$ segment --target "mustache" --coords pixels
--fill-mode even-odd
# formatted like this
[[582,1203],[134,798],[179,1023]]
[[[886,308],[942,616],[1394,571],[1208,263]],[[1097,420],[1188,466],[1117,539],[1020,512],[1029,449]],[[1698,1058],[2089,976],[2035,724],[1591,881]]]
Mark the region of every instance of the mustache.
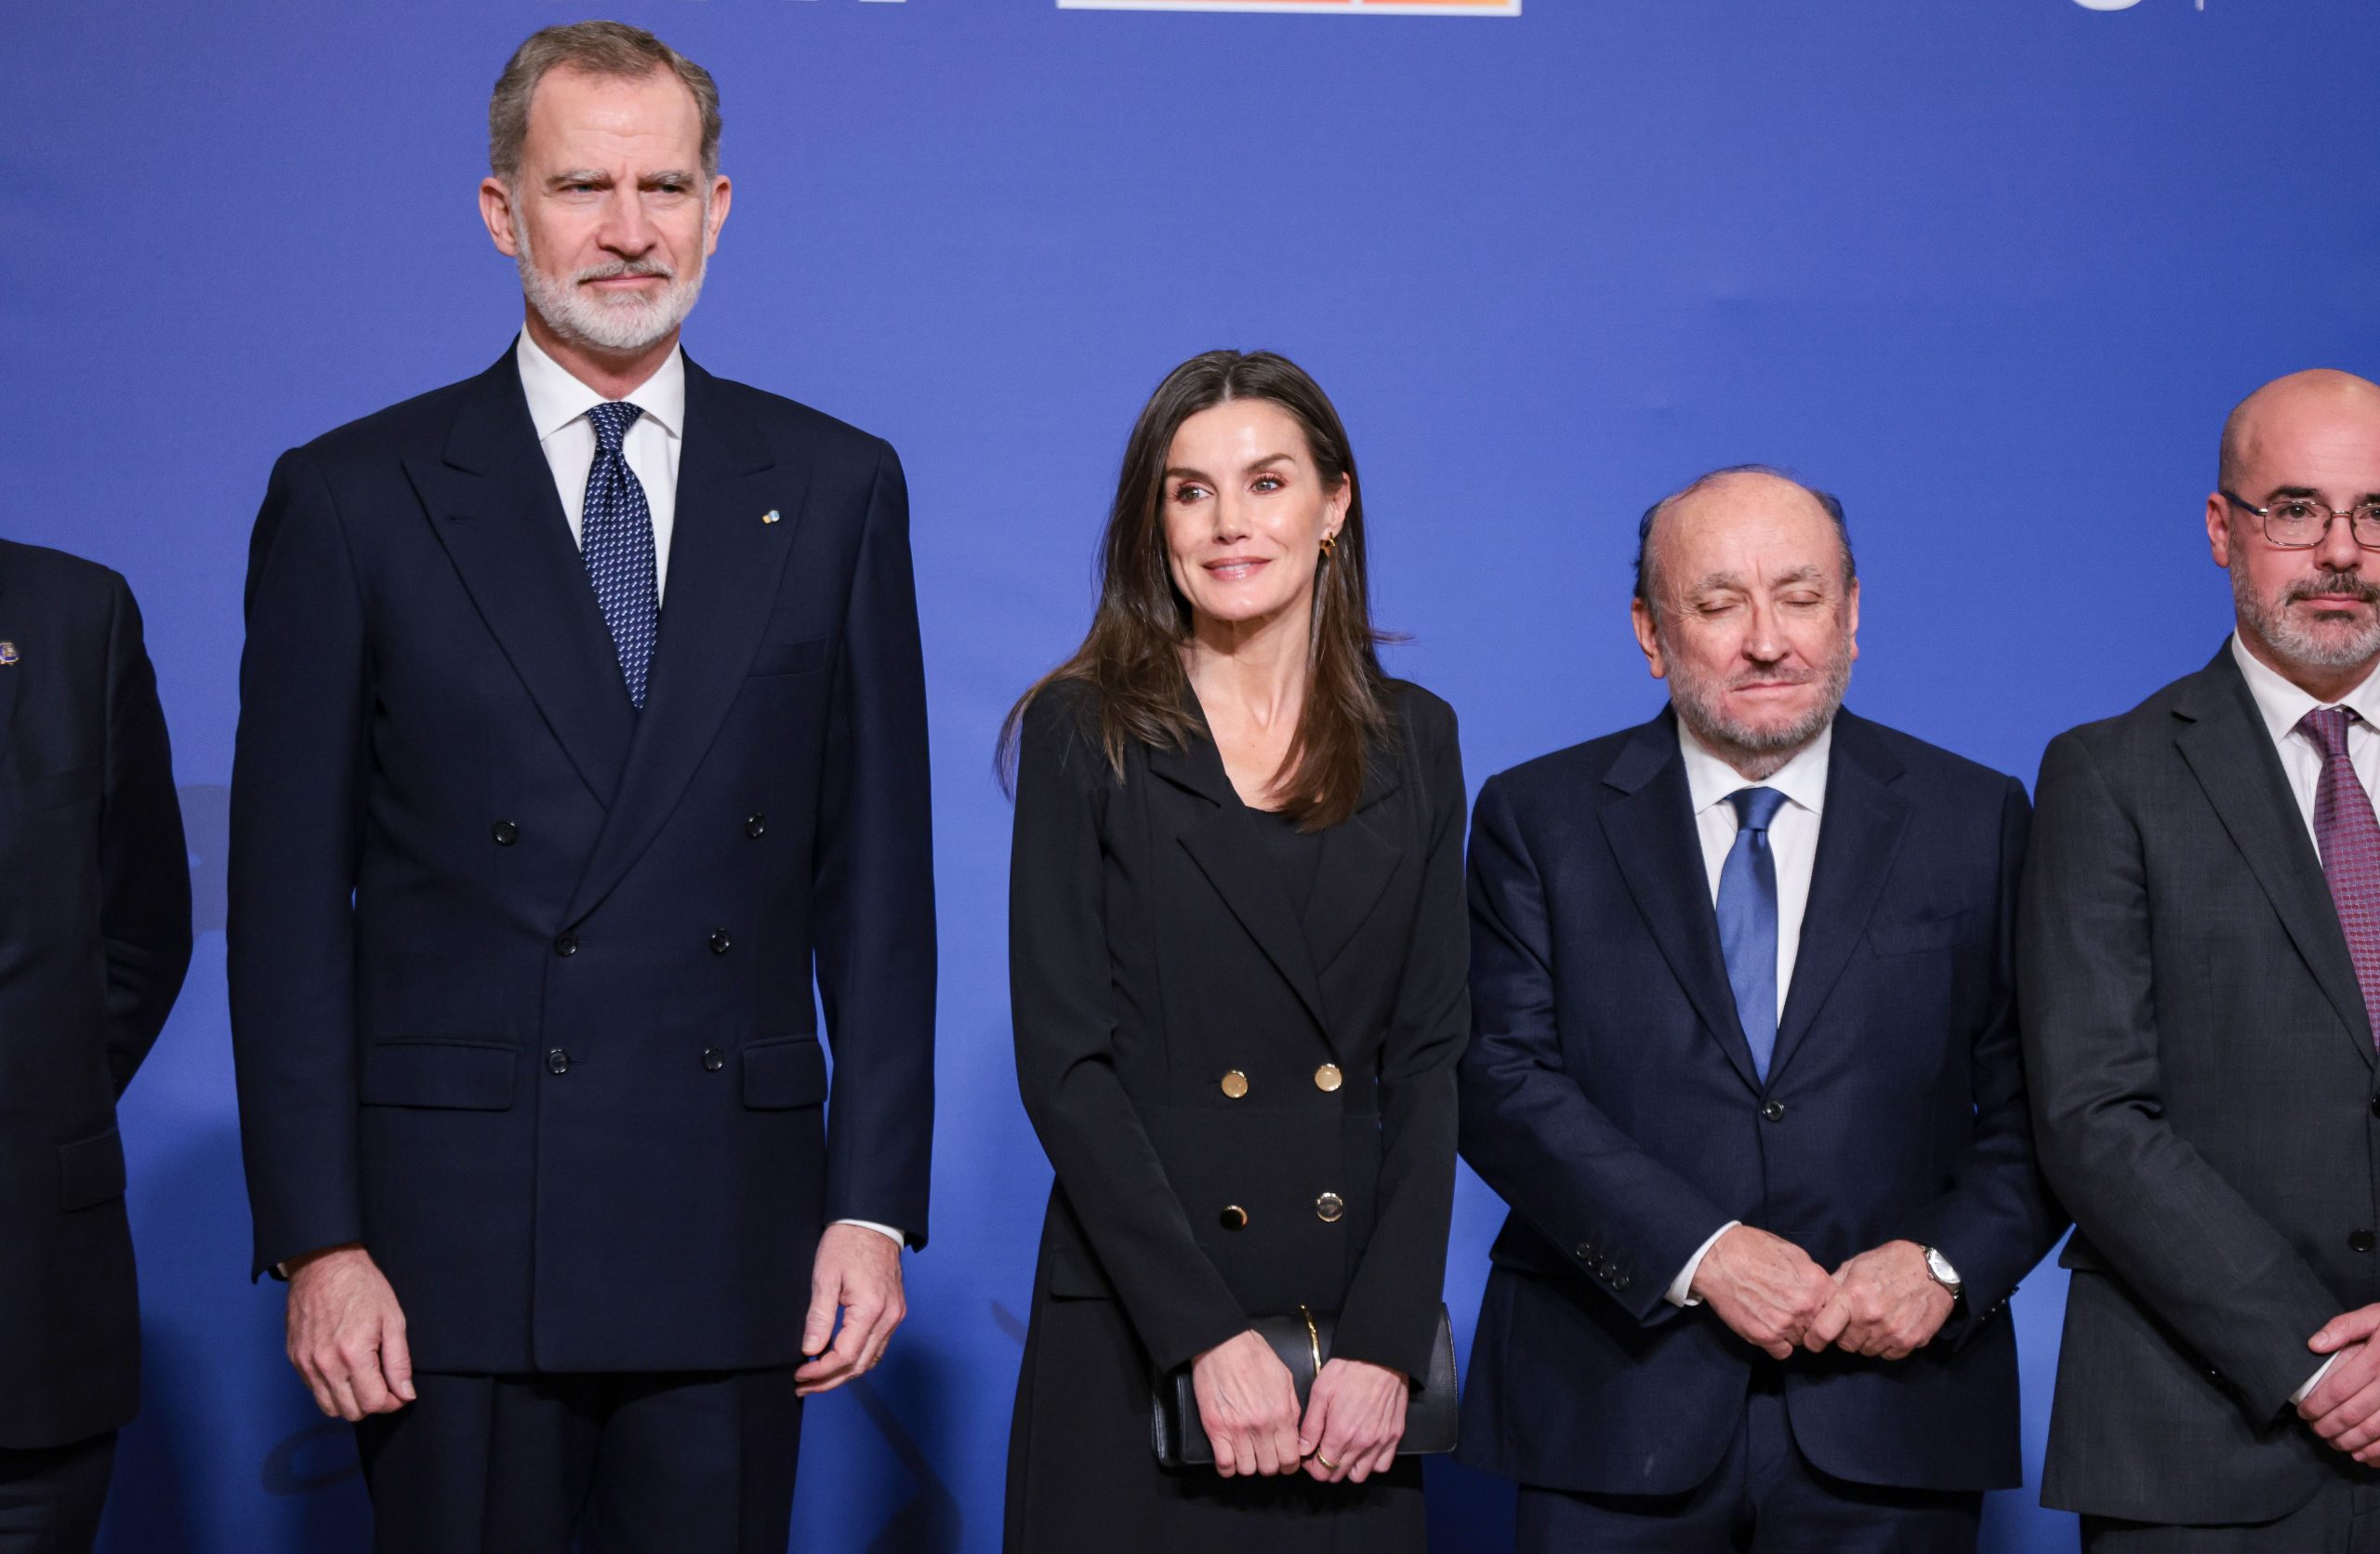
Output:
[[668,265],[653,259],[615,260],[610,263],[579,272],[574,277],[574,282],[578,284],[621,278],[650,276],[668,280],[674,278],[674,272]]
[[2301,580],[2289,586],[2282,593],[2281,603],[2284,605],[2304,600],[2323,599],[2347,599],[2372,604],[2380,604],[2380,586],[2366,580],[2359,573],[2329,572],[2316,578]]
[[1793,670],[1773,669],[1750,671],[1732,677],[1726,682],[1726,689],[1732,690],[1756,684],[1799,685],[1810,684],[1820,678],[1817,671],[1805,667]]

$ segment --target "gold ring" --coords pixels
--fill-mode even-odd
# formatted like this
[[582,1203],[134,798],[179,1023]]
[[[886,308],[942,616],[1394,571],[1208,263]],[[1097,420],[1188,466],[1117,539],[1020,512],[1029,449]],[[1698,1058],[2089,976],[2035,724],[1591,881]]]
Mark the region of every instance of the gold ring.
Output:
[[1324,1456],[1317,1452],[1314,1459],[1328,1471],[1336,1471],[1339,1466]]

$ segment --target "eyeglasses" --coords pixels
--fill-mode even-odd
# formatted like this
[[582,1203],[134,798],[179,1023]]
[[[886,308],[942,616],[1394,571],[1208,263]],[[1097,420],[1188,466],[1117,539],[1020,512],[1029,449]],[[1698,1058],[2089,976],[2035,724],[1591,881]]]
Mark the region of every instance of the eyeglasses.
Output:
[[2261,520],[2266,538],[2277,548],[2309,549],[2323,543],[2335,518],[2348,517],[2353,539],[2361,549],[2380,551],[2380,500],[2368,499],[2344,513],[2311,497],[2285,497],[2275,499],[2269,507],[2256,507],[2228,489],[2219,492],[2228,502]]

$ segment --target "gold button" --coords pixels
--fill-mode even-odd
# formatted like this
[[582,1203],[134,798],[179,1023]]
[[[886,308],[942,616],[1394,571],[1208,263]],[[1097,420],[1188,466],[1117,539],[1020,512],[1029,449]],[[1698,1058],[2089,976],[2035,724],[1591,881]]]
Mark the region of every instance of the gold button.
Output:
[[1334,1064],[1325,1063],[1315,1071],[1314,1081],[1317,1088],[1326,1093],[1335,1093],[1341,1088],[1342,1082],[1342,1071]]
[[1326,1191],[1316,1200],[1316,1209],[1318,1218],[1327,1223],[1334,1223],[1341,1219],[1344,1212],[1344,1202],[1338,1193]]
[[1227,1230],[1238,1230],[1247,1225],[1249,1218],[1246,1211],[1238,1205],[1228,1205],[1221,1211],[1219,1217],[1221,1225]]
[[1220,1082],[1220,1088],[1227,1097],[1235,1099],[1243,1097],[1248,1094],[1250,1087],[1248,1079],[1244,1072],[1235,1069],[1224,1074]]

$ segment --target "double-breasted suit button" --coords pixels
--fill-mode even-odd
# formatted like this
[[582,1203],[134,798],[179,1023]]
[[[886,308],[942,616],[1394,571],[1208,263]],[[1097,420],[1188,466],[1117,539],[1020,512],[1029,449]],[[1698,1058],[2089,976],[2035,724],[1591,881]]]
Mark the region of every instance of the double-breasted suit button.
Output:
[[1316,1211],[1318,1218],[1326,1223],[1336,1223],[1344,1215],[1344,1200],[1336,1192],[1325,1191],[1316,1199]]
[[1225,1230],[1236,1231],[1245,1228],[1249,1221],[1249,1216],[1244,1208],[1235,1204],[1225,1206],[1219,1215],[1219,1222]]
[[1226,1072],[1219,1082],[1222,1091],[1228,1098],[1236,1099],[1246,1096],[1250,1090],[1250,1082],[1244,1072],[1235,1069]]
[[578,942],[573,935],[565,933],[556,937],[553,947],[556,954],[565,958],[575,955],[578,950]]
[[732,938],[725,929],[713,930],[708,941],[711,951],[716,955],[725,955],[732,947]]
[[1779,1101],[1772,1097],[1764,1101],[1759,1109],[1760,1116],[1773,1122],[1781,1120],[1786,1112],[1786,1107]]
[[556,1048],[549,1051],[546,1056],[546,1069],[551,1074],[559,1076],[566,1073],[570,1066],[569,1056],[563,1049]]
[[725,1067],[725,1056],[719,1048],[705,1048],[702,1054],[702,1066],[707,1071],[717,1072]]
[[1318,1090],[1327,1093],[1336,1093],[1342,1085],[1342,1072],[1335,1064],[1324,1063],[1315,1071],[1314,1081]]
[[2371,1109],[2375,1116],[2380,1116],[2380,1095],[2374,1095],[2370,1103]]
[[519,830],[516,824],[509,820],[498,820],[492,828],[493,840],[498,846],[512,846],[518,841]]
[[2371,1253],[2377,1243],[2373,1230],[2360,1228],[2349,1234],[2347,1243],[2351,1251],[2360,1254]]
[[749,839],[758,840],[764,835],[767,825],[766,815],[756,813],[747,817],[744,823],[745,833]]

